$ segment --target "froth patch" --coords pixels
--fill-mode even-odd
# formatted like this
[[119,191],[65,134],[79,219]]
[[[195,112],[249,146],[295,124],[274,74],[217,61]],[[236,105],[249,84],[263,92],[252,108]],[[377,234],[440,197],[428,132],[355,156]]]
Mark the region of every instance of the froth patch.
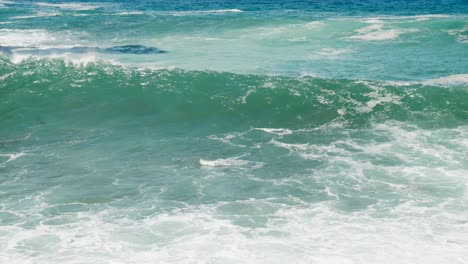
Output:
[[338,59],[343,57],[343,55],[348,54],[352,52],[352,50],[348,49],[327,48],[326,48],[324,48],[317,50],[314,54],[308,55],[309,59]]
[[468,84],[468,74],[454,74],[456,75],[451,75],[434,79],[427,80],[423,82],[423,84],[430,85],[461,85]]
[[247,166],[251,169],[259,168],[263,166],[263,163],[240,159],[248,155],[241,155],[243,156],[228,158],[222,158],[211,160],[200,159],[199,162],[201,166],[206,167],[242,167]]
[[293,132],[292,130],[283,128],[255,128],[255,130],[259,130],[264,132],[281,136],[286,135],[292,134]]
[[127,12],[121,12],[113,14],[113,15],[120,16],[138,15],[143,15],[144,13],[145,12],[135,11],[131,11]]
[[204,166],[213,167],[235,166],[240,166],[248,164],[248,161],[244,160],[236,159],[222,159],[208,160],[200,159],[200,165]]
[[113,60],[109,59],[99,58],[95,53],[77,54],[66,53],[62,54],[39,55],[27,54],[15,54],[15,53],[9,56],[10,61],[15,64],[20,64],[26,61],[30,60],[47,59],[51,59],[51,60],[55,59],[62,60],[68,64],[79,66],[86,66],[95,63],[99,62],[106,63],[110,65],[117,65],[121,66],[122,65]]
[[384,24],[378,23],[356,30],[358,34],[353,36],[347,37],[347,39],[367,41],[380,41],[393,40],[399,37],[400,35],[419,31],[418,29],[383,29]]
[[465,28],[454,30],[449,30],[448,33],[449,35],[454,36],[457,41],[461,43],[468,43],[468,26],[463,27]]
[[10,1],[2,1],[0,0],[0,8],[7,8],[7,5],[15,4],[14,2]]
[[20,153],[3,154],[0,154],[0,157],[5,157],[8,159],[4,162],[6,163],[7,162],[13,161],[21,157],[26,155],[26,153],[22,152],[18,152]]
[[47,17],[58,16],[62,14],[55,12],[50,13],[44,12],[38,12],[32,15],[17,16],[11,17],[14,19],[23,19],[34,18]]
[[51,7],[69,10],[83,11],[86,10],[93,10],[99,8],[99,6],[95,5],[86,4],[80,3],[52,3],[38,2],[34,4],[41,6],[50,7]]
[[307,28],[310,29],[314,29],[318,27],[324,26],[325,24],[324,22],[320,21],[311,21],[313,22],[309,22],[304,25],[306,29]]
[[36,45],[47,42],[56,40],[57,39],[48,32],[48,31],[40,29],[31,29],[27,30],[13,29],[0,29],[0,43],[5,46],[29,46]]
[[245,11],[238,9],[218,9],[216,10],[203,10],[183,11],[171,12],[169,13],[175,16],[198,15],[203,14],[214,14],[233,13],[240,13]]
[[374,24],[375,23],[393,22],[394,23],[405,22],[405,23],[409,22],[426,21],[424,20],[435,19],[442,19],[451,18],[453,17],[449,15],[439,14],[434,14],[430,15],[426,15],[404,16],[385,16],[371,17],[363,19],[362,22]]

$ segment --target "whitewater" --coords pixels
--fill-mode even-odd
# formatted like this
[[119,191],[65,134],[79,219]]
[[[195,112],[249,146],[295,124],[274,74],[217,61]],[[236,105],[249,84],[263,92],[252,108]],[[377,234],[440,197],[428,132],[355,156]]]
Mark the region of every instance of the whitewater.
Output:
[[0,263],[117,263],[405,263],[468,263],[468,4],[463,0],[432,1],[290,1],[142,1],[109,0],[95,1],[0,1]]

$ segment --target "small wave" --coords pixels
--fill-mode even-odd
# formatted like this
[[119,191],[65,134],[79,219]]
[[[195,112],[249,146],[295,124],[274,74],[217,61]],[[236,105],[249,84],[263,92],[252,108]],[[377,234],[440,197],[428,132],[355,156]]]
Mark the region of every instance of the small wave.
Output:
[[101,6],[93,5],[78,3],[54,3],[56,4],[50,3],[38,2],[34,4],[41,6],[58,8],[63,9],[79,11],[92,10],[99,8]]

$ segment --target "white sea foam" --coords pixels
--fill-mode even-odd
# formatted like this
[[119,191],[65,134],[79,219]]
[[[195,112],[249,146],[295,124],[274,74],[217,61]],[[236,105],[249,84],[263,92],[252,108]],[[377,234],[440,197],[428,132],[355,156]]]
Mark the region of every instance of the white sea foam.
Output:
[[[96,61],[97,57],[95,53],[80,54],[66,53],[68,52],[53,54],[41,54],[41,49],[56,48],[68,48],[75,47],[80,41],[79,39],[86,35],[85,33],[65,31],[52,33],[48,31],[40,29],[18,30],[20,29],[0,29],[0,42],[5,47],[16,47],[6,54],[12,63],[20,63],[29,58],[48,58],[55,59],[57,58],[78,64],[85,64]],[[106,60],[110,63],[114,62],[111,60]],[[71,47],[69,43],[75,43]]]
[[[414,201],[404,203],[388,209],[391,217],[379,217],[380,212],[386,212],[383,208],[368,209],[351,213],[341,212],[333,208],[337,201],[304,204],[297,207],[279,204],[266,199],[259,201],[255,199],[201,206],[188,206],[183,210],[149,216],[142,219],[120,218],[116,209],[99,212],[68,213],[68,222],[59,226],[45,221],[34,229],[1,225],[2,237],[0,259],[9,263],[62,263],[66,262],[123,264],[128,262],[149,263],[157,259],[159,263],[318,263],[323,264],[334,263],[380,263],[384,264],[405,263],[464,263],[467,240],[465,235],[468,229],[466,212],[446,210],[441,206],[429,208]],[[236,223],[237,218],[250,223],[253,227]],[[54,219],[58,222],[67,220],[64,216]],[[330,188],[323,191],[336,196]],[[116,220],[109,221],[116,212]],[[291,197],[289,203],[298,203]]]
[[225,40],[229,40],[229,39],[213,37],[207,37],[191,36],[187,36],[182,38],[185,38],[183,39],[198,40],[214,41]]
[[129,15],[143,15],[144,13],[145,12],[135,11],[129,11],[127,12],[121,12],[113,14],[114,15],[120,15],[124,16]]
[[55,12],[47,13],[49,12],[37,12],[37,13],[33,15],[15,16],[11,18],[16,19],[26,19],[31,18],[48,17],[57,16],[61,15],[61,13]]
[[[79,202],[66,204],[46,203],[56,195],[53,191],[28,195],[19,202],[25,209],[15,210],[18,203],[7,198],[0,200],[0,209],[3,219],[11,224],[0,224],[0,259],[7,263],[132,263],[149,263],[157,259],[159,263],[321,263],[381,263],[385,264],[424,263],[465,264],[468,228],[467,193],[468,182],[465,151],[468,146],[468,126],[426,130],[404,122],[373,123],[369,129],[335,129],[341,136],[328,142],[309,143],[316,138],[317,130],[311,129],[312,137],[303,137],[301,143],[272,142],[267,144],[288,149],[295,153],[322,155],[320,167],[280,179],[270,180],[256,179],[259,184],[268,184],[259,188],[255,187],[263,198],[250,198],[245,189],[238,189],[239,196],[207,200],[199,204],[157,196],[175,187],[170,185],[148,190],[136,199],[127,201],[132,205],[90,206]],[[213,192],[213,178],[195,177],[189,179]],[[378,135],[379,141],[351,135],[360,132]],[[379,157],[400,160],[395,164],[380,162]],[[222,175],[221,170],[212,169],[203,173]],[[59,211],[62,206],[76,206],[75,210]],[[284,162],[285,169],[289,160],[279,158],[275,161]],[[207,194],[201,190],[199,199]],[[244,173],[242,177],[248,178],[250,173]],[[124,177],[118,184],[126,184]],[[299,134],[295,142],[302,139]]]
[[418,32],[420,30],[408,28],[404,29],[383,29],[384,24],[378,23],[356,30],[360,34],[354,36],[346,37],[347,39],[351,39],[367,41],[378,41],[393,40],[399,37],[400,35],[408,33]]
[[402,98],[403,97],[388,93],[385,92],[381,89],[368,93],[364,95],[371,99],[365,103],[365,105],[360,106],[356,109],[360,112],[365,113],[371,112],[377,105],[392,104],[397,104],[397,105],[401,104],[400,98],[401,100]]
[[210,160],[200,159],[199,162],[201,166],[210,167],[240,167],[247,166],[251,169],[254,169],[259,168],[263,166],[263,162],[258,162],[240,159],[248,155],[243,155],[241,156],[223,159],[222,158],[213,160]]
[[[242,10],[238,9],[221,9],[217,10],[207,10],[191,11],[187,11],[187,12],[204,13],[236,13],[243,12]],[[182,11],[180,12],[184,12],[186,11]]]
[[250,132],[250,129],[249,131],[238,133],[240,132],[234,132],[219,136],[217,135],[212,135],[208,136],[209,139],[219,141],[229,145],[240,147],[246,147],[246,145],[241,144],[237,143],[233,143],[232,140],[243,137],[246,133]]
[[38,45],[52,41],[56,40],[55,36],[51,35],[48,31],[40,29],[31,29],[27,30],[13,29],[0,29],[0,42],[4,46],[29,46]]
[[386,16],[368,17],[361,20],[362,22],[367,23],[375,24],[384,23],[405,23],[412,22],[423,21],[431,19],[439,19],[454,18],[454,16],[441,14],[434,14],[430,15],[425,15],[403,16]]
[[333,59],[338,59],[343,57],[343,55],[348,54],[352,52],[352,50],[348,49],[325,48],[324,48],[318,50],[313,54],[309,55],[308,58],[314,60]]
[[311,21],[313,22],[309,22],[304,25],[306,28],[311,29],[315,29],[319,27],[323,26],[326,24],[322,21]]
[[463,85],[468,84],[468,74],[454,74],[456,75],[451,75],[434,79],[427,80],[421,83],[428,85]]
[[466,26],[461,29],[451,30],[448,31],[448,34],[455,37],[458,42],[464,43],[468,43],[468,26]]
[[101,6],[81,3],[52,3],[38,2],[34,4],[41,6],[58,8],[63,9],[80,11],[89,10],[93,10],[98,8]]
[[13,161],[21,157],[26,155],[26,153],[22,152],[18,152],[20,153],[3,154],[0,154],[0,157],[6,157],[8,158],[6,162],[5,160],[5,164],[7,162]]
[[230,159],[228,158],[229,159],[224,159],[208,160],[200,159],[200,165],[204,166],[213,167],[235,166],[240,166],[248,164],[248,161],[235,158]]
[[187,11],[167,12],[163,12],[163,14],[168,13],[175,16],[184,16],[191,15],[210,14],[214,14],[233,13],[240,13],[245,11],[238,9],[220,9],[218,10],[199,10]]
[[10,1],[5,1],[1,0],[0,3],[0,8],[8,8],[8,5],[15,4],[14,2]]
[[20,54],[14,53],[8,57],[13,64],[18,64],[30,59],[40,59],[44,58],[51,59],[59,59],[64,61],[73,65],[84,66],[97,62],[101,62],[112,65],[123,66],[122,64],[117,61],[110,59],[106,59],[98,56],[98,54],[90,52],[91,53],[81,54],[66,53],[58,54],[42,55],[24,54]]
[[273,134],[281,136],[286,135],[292,134],[293,132],[292,130],[283,128],[255,128],[255,130],[257,130],[264,131],[264,132]]
[[287,40],[290,42],[304,42],[308,41],[308,38],[304,36],[300,37],[296,37],[290,38]]

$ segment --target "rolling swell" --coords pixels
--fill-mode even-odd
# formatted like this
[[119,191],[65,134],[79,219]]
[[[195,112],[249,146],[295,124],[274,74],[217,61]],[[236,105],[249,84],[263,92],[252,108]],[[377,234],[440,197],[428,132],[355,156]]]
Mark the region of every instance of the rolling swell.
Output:
[[427,86],[420,84],[402,86],[380,82],[328,79],[249,75],[207,71],[161,70],[143,70],[129,69],[102,63],[92,63],[82,67],[59,60],[29,60],[14,65],[4,58],[0,62],[0,122],[13,126],[20,123],[27,126],[56,121],[94,125],[111,122],[122,123],[135,123],[158,126],[167,123],[208,123],[227,126],[314,127],[332,123],[350,127],[366,126],[374,122],[383,122],[389,120],[408,121],[426,127],[451,127],[465,123],[468,118],[468,91],[466,85],[455,87]]

